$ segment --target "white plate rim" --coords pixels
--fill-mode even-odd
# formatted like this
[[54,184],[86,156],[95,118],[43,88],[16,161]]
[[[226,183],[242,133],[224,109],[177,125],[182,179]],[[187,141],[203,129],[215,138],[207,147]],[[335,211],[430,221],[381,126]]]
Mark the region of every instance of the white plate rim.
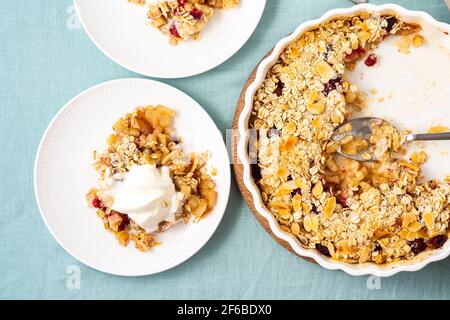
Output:
[[315,252],[315,250],[303,248],[295,238],[280,229],[277,222],[273,216],[263,204],[259,189],[251,178],[249,157],[246,148],[248,141],[248,122],[253,103],[254,94],[263,81],[268,70],[277,60],[279,55],[286,45],[306,30],[334,17],[354,14],[361,11],[388,12],[394,12],[407,19],[421,19],[432,25],[450,32],[450,24],[438,21],[424,11],[412,11],[395,4],[374,5],[370,4],[360,4],[348,8],[334,9],[328,11],[319,18],[307,21],[299,25],[293,33],[279,40],[270,55],[261,61],[257,69],[255,79],[246,90],[244,107],[238,121],[239,137],[237,152],[239,160],[243,167],[243,180],[246,187],[251,193],[254,207],[259,214],[266,219],[273,234],[278,238],[286,241],[295,252],[301,256],[311,258],[324,268],[330,270],[341,270],[353,276],[370,275],[381,277],[388,277],[403,271],[418,271],[432,262],[447,258],[450,254],[450,242],[446,244],[442,249],[431,251],[416,261],[395,263],[384,266],[380,266],[372,264],[356,265],[333,261]]
[[257,0],[264,3],[260,12],[253,29],[247,36],[243,42],[232,51],[221,61],[215,63],[210,66],[205,67],[197,71],[181,73],[176,76],[169,76],[159,73],[142,72],[133,67],[130,67],[127,63],[121,62],[116,58],[111,55],[95,38],[86,26],[82,16],[80,10],[78,3],[79,0],[73,0],[75,10],[82,26],[86,33],[90,39],[101,52],[111,60],[117,64],[128,70],[141,75],[163,79],[172,79],[185,78],[205,73],[221,65],[227,61],[232,57],[246,44],[257,28],[261,20],[263,14],[265,10],[266,2],[268,0]]
[[[134,277],[146,276],[160,273],[176,267],[182,264],[191,258],[201,250],[214,235],[222,221],[224,215],[228,206],[229,199],[231,188],[231,171],[230,166],[227,166],[226,179],[226,184],[225,205],[220,212],[215,212],[221,216],[217,223],[212,229],[210,234],[199,247],[193,250],[190,255],[186,256],[183,260],[152,272],[132,273],[119,273],[113,272],[99,268],[85,261],[76,254],[70,251],[52,229],[49,224],[43,211],[40,200],[38,187],[37,183],[38,169],[41,151],[46,140],[48,134],[54,123],[64,111],[72,105],[72,103],[84,95],[103,87],[117,82],[130,81],[154,83],[168,87],[174,90],[179,94],[183,95],[192,100],[206,115],[214,125],[221,136],[223,136],[211,116],[201,106],[197,101],[187,94],[179,89],[167,84],[155,80],[138,78],[120,78],[103,82],[90,87],[82,91],[67,102],[53,117],[46,128],[39,143],[35,157],[33,172],[33,178],[34,194],[37,206],[41,217],[49,232],[60,246],[69,254],[77,260],[89,267],[100,272],[117,276]],[[230,164],[228,153],[226,151],[227,157],[226,161]],[[112,245],[118,245],[114,243]]]

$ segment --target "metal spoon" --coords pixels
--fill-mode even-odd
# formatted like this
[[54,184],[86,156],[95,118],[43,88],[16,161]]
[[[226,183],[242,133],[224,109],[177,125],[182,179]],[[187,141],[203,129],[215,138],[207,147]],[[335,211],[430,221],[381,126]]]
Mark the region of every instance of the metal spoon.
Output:
[[[360,118],[357,118],[350,120],[336,128],[331,140],[339,142],[347,136],[352,136],[356,138],[361,138],[367,141],[369,141],[372,131],[372,124],[377,124],[375,125],[387,124],[395,128],[390,123],[383,119],[374,117],[364,117]],[[443,133],[432,133],[418,134],[412,133],[406,136],[403,142],[438,140],[450,140],[450,132],[445,132]],[[369,148],[361,152],[354,154],[347,154],[342,151],[340,143],[337,152],[346,157],[352,159],[359,161],[374,161],[379,160],[379,156],[373,153]],[[342,129],[349,128],[349,124],[351,128],[348,132]],[[369,160],[367,154],[371,155]]]

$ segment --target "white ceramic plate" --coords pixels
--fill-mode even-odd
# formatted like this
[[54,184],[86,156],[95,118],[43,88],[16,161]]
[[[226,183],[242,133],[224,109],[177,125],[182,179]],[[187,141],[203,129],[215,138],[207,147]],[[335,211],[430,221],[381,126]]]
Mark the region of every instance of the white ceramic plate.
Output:
[[209,70],[219,65],[231,57],[244,45],[256,28],[264,10],[266,0],[241,0],[237,7],[229,10],[215,10],[215,14],[202,32],[202,38],[198,41],[187,41],[174,46],[169,44],[168,39],[156,29],[147,25],[147,8],[131,4],[126,0],[74,0],[76,10],[85,29],[91,39],[104,54],[117,63],[130,70],[143,75],[162,78],[179,78],[199,74]]
[[[274,217],[263,204],[259,191],[250,175],[249,160],[246,147],[249,115],[252,108],[254,93],[261,84],[267,72],[277,60],[280,53],[287,44],[306,30],[333,17],[349,15],[366,10],[380,13],[393,11],[401,16],[405,21],[418,22],[424,27],[421,33],[426,38],[426,44],[419,48],[412,48],[411,53],[407,55],[398,52],[395,36],[385,40],[375,52],[380,59],[376,66],[368,68],[361,62],[350,76],[350,80],[367,94],[374,88],[378,93],[369,96],[369,105],[359,116],[367,115],[383,117],[390,121],[400,129],[406,128],[419,132],[426,132],[429,127],[440,124],[450,127],[449,89],[450,85],[450,25],[438,22],[425,12],[410,11],[396,5],[386,5],[378,6],[365,4],[346,9],[331,10],[318,19],[301,24],[292,35],[281,40],[277,43],[271,55],[262,61],[258,68],[255,80],[248,88],[245,98],[245,105],[239,120],[240,141],[238,147],[238,155],[244,166],[244,183],[253,196],[255,208],[268,222],[275,236],[288,242],[297,254],[312,258],[326,269],[340,269],[352,275],[360,275],[371,274],[379,276],[389,276],[401,271],[417,271],[433,261],[444,259],[450,254],[450,240],[441,249],[425,252],[413,261],[379,266],[372,264],[349,264],[337,262],[318,254],[315,250],[305,249],[296,238],[280,229]],[[450,173],[450,141],[428,142],[425,147],[430,157],[424,168],[424,175],[429,178],[442,178]]]
[[[35,194],[41,214],[49,230],[62,247],[73,256],[90,267],[112,274],[130,276],[154,274],[176,266],[194,255],[210,238],[218,226],[224,214],[230,192],[230,171],[227,151],[221,134],[213,121],[200,105],[187,95],[171,86],[155,81],[139,79],[122,79],[101,84],[87,90],[70,101],[54,118],[45,132],[38,150],[35,166]],[[103,228],[101,220],[97,217],[94,210],[88,208],[84,196],[91,187],[97,186],[97,175],[91,166],[93,151],[105,149],[107,136],[112,133],[112,126],[118,118],[132,111],[136,106],[163,104],[177,111],[174,126],[178,134],[184,138],[183,147],[186,151],[211,151],[211,157],[207,165],[217,168],[217,176],[213,177],[218,193],[218,201],[213,211],[198,223],[185,225],[179,224],[158,235],[162,244],[145,253],[139,251],[131,244],[127,247],[119,246],[114,236]]]

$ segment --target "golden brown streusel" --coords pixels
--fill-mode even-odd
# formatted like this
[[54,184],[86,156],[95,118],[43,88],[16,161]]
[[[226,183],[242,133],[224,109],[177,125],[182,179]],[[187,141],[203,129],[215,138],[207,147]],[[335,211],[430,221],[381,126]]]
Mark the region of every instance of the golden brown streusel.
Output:
[[[411,156],[411,161],[397,160],[391,156],[380,162],[359,162],[339,156],[336,152],[340,145],[330,139],[337,127],[346,121],[353,111],[363,109],[365,102],[364,96],[355,85],[345,80],[345,70],[351,69],[386,37],[395,34],[410,38],[422,28],[416,24],[402,22],[396,16],[379,16],[362,13],[355,16],[332,19],[304,33],[287,45],[255,94],[249,126],[257,131],[257,140],[249,147],[257,150],[257,164],[252,164],[252,174],[260,189],[263,201],[279,223],[282,229],[295,235],[303,245],[341,262],[360,263],[368,262],[381,264],[406,259],[411,259],[422,251],[441,247],[446,242],[449,225],[450,183],[433,181],[418,184],[417,180],[420,176],[420,166],[426,159],[426,155],[419,153]],[[385,135],[386,146],[394,152],[399,151],[400,138],[392,132],[388,134],[383,130],[378,134]],[[416,39],[416,46],[421,41]]]
[[151,25],[159,29],[164,34],[169,37],[171,44],[177,44],[183,40],[192,39],[196,40],[200,38],[200,32],[205,26],[214,13],[214,9],[223,9],[232,7],[238,4],[240,0],[160,0],[149,5],[148,16]]
[[[182,193],[183,197],[181,208],[178,213],[177,219],[185,223],[191,220],[197,222],[215,207],[217,196],[214,183],[206,168],[206,163],[210,154],[206,152],[201,154],[193,153],[186,155],[181,148],[179,139],[175,135],[172,122],[176,112],[162,105],[154,106],[139,107],[116,122],[113,127],[114,133],[107,139],[108,149],[102,152],[94,152],[94,166],[100,177],[99,187],[91,189],[86,196],[89,206],[97,209],[97,214],[103,221],[105,228],[114,233],[119,243],[125,246],[132,240],[135,244],[136,248],[145,252],[158,243],[155,236],[147,232],[139,226],[125,214],[111,210],[112,200],[105,192],[113,175],[130,170],[132,166],[149,164],[169,167],[172,180],[177,191]],[[168,222],[160,222],[158,232],[162,232],[171,226]]]

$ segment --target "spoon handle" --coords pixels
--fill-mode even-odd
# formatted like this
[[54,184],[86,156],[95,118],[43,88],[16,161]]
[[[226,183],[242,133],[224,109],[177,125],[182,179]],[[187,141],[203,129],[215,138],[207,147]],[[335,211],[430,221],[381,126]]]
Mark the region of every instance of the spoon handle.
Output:
[[411,134],[406,137],[406,140],[409,141],[420,141],[439,140],[450,140],[450,132],[443,132],[445,133],[441,133],[421,134]]

